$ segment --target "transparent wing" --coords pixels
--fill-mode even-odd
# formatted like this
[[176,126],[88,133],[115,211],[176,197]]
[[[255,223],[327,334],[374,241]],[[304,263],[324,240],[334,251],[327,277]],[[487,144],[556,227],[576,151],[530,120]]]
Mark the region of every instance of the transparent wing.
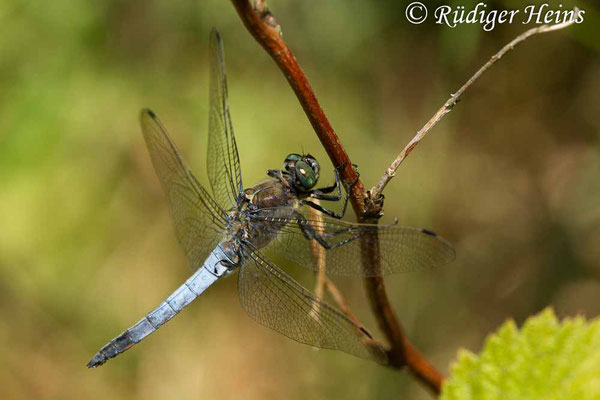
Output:
[[156,116],[152,111],[146,109],[141,112],[140,119],[143,133],[154,168],[164,189],[174,222],[175,232],[180,243],[184,249],[193,268],[199,267],[221,238],[225,226],[226,216],[224,212],[197,180],[185,163],[167,132]]
[[211,68],[210,73],[210,94],[209,135],[207,164],[209,178],[213,193],[217,202],[225,211],[236,205],[236,201],[242,190],[242,183],[238,151],[234,135],[229,109],[223,47],[219,34],[214,28],[210,37]]
[[[328,274],[350,276],[371,276],[384,275],[401,272],[411,272],[444,265],[454,260],[455,252],[450,243],[428,230],[396,225],[381,225],[352,223],[323,216],[318,220],[307,213],[302,213],[289,209],[263,209],[253,213],[252,218],[256,224],[278,227],[283,225],[274,240],[262,250],[268,254],[275,252],[291,261],[318,271],[313,245],[324,246],[326,260],[325,267]],[[369,260],[370,254],[375,247],[377,238],[379,242],[381,271]],[[364,245],[367,250],[364,255],[360,248]],[[362,259],[367,260],[365,269]]]
[[323,348],[339,350],[363,358],[370,359],[386,365],[387,357],[384,351],[376,345],[369,334],[336,309],[317,299],[308,291],[264,257],[261,253],[244,246],[245,264],[241,267],[238,278],[238,291],[242,308],[257,322],[301,343]]

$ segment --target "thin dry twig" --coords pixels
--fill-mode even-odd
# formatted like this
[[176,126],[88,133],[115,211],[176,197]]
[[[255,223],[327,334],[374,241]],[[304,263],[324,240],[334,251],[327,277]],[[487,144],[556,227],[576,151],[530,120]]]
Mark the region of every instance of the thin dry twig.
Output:
[[462,95],[478,78],[509,51],[533,35],[550,32],[566,28],[574,24],[579,14],[579,9],[574,7],[574,14],[573,19],[565,22],[553,25],[544,25],[530,29],[521,34],[505,46],[499,51],[470,78],[458,91],[454,93],[423,127],[421,128],[413,138],[398,155],[384,174],[376,186],[371,189],[369,195],[376,203],[385,187],[394,176],[397,169],[403,161],[429,132],[459,101]]
[[[324,278],[325,287],[332,297],[342,312],[360,328],[365,329],[364,326],[356,316],[356,315],[352,313],[348,306],[346,301],[341,292],[331,280],[327,277]],[[373,342],[377,343],[375,340],[371,339]],[[384,347],[380,345],[379,347]]]
[[[327,284],[327,277],[325,271],[325,249],[315,241],[311,241],[313,257],[317,260],[317,266],[318,268],[315,286],[315,294],[318,299],[322,300],[324,296],[324,291]],[[317,234],[322,234],[323,230],[322,223],[322,215],[313,208],[309,208],[309,212],[311,216],[317,223],[315,227]],[[317,198],[312,201],[316,204],[320,203]]]

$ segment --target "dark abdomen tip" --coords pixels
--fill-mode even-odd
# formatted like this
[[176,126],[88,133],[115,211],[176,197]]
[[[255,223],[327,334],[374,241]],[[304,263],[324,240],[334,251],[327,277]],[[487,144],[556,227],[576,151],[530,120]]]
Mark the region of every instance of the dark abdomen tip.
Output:
[[89,362],[87,365],[87,368],[95,368],[104,364],[107,360],[107,358],[100,352],[98,352]]

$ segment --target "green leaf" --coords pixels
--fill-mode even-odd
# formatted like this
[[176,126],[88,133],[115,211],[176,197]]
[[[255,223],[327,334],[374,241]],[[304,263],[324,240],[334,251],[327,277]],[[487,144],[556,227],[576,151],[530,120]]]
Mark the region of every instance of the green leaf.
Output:
[[600,318],[587,322],[581,316],[559,322],[552,309],[548,308],[537,315],[528,319],[520,331],[513,321],[508,321],[495,333],[488,337],[480,354],[476,355],[466,350],[459,351],[458,358],[452,368],[452,375],[443,385],[441,400],[468,400],[472,399],[485,400],[528,400],[572,400],[600,399]]

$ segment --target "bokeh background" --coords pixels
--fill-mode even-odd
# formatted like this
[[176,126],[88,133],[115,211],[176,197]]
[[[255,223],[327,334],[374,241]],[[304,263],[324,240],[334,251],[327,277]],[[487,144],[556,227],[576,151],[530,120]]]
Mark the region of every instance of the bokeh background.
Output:
[[[295,97],[277,67],[246,31],[227,0],[152,0],[54,1],[0,0],[0,398],[261,399],[397,398],[426,399],[431,395],[404,372],[386,369],[342,353],[312,349],[291,341],[253,322],[238,306],[235,276],[219,283],[156,334],[98,370],[87,370],[84,365],[100,347],[156,306],[191,273],[175,238],[163,194],[147,155],[137,119],[140,108],[150,106],[158,113],[202,182],[206,182],[208,38],[212,25],[219,28],[224,39],[232,110],[246,186],[263,178],[266,169],[279,167],[286,154],[304,150],[322,159],[324,183],[333,179],[332,168]],[[506,56],[468,91],[461,102],[408,158],[386,190],[384,223],[397,217],[402,224],[432,228],[456,244],[457,260],[441,270],[388,277],[390,297],[410,337],[445,374],[460,347],[478,351],[486,335],[509,317],[519,322],[551,304],[561,317],[582,313],[591,318],[600,313],[600,11],[595,1],[562,1],[565,9],[575,4],[586,11],[584,24],[533,38]],[[503,25],[488,33],[475,26],[410,25],[403,16],[407,1],[330,0],[325,2],[271,0],[270,5],[353,162],[358,164],[365,187],[373,186],[396,155],[440,105],[498,49],[530,25]],[[380,337],[359,279],[337,279],[351,307],[376,336]],[[521,0],[487,1],[489,8],[523,8]],[[312,274],[290,265],[287,269],[309,286],[314,284]],[[447,4],[472,6],[476,0],[451,1]]]

